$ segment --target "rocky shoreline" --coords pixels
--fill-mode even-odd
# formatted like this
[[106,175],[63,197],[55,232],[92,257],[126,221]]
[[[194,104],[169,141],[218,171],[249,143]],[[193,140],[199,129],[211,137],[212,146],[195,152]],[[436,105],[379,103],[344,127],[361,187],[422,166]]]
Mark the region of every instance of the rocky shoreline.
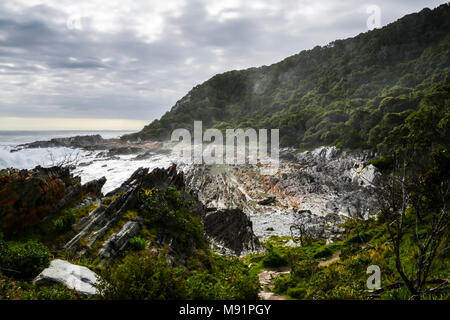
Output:
[[142,158],[145,153],[153,151],[163,152],[163,143],[159,142],[124,142],[119,139],[104,139],[101,135],[97,134],[98,135],[75,136],[73,137],[55,138],[45,141],[37,141],[29,143],[17,145],[11,152],[17,152],[24,149],[49,148],[63,147],[75,149],[82,149],[88,151],[106,151],[99,155],[106,157],[111,157],[119,155],[139,154]]
[[[325,240],[329,243],[342,239],[344,231],[340,226],[346,219],[366,219],[376,212],[376,201],[373,187],[380,175],[376,168],[367,162],[376,155],[366,152],[346,152],[333,147],[322,147],[311,151],[299,152],[294,149],[283,149],[278,171],[272,175],[261,174],[261,164],[239,166],[174,164],[168,168],[157,168],[151,171],[147,168],[139,168],[117,188],[103,195],[101,190],[106,181],[105,177],[83,184],[70,171],[69,167],[37,168],[30,170],[7,169],[0,171],[2,200],[0,220],[3,230],[11,229],[13,233],[44,220],[72,203],[78,202],[76,208],[88,207],[95,203],[94,208],[71,227],[72,235],[61,247],[64,251],[81,256],[88,254],[97,257],[102,265],[114,259],[130,248],[130,242],[140,234],[144,227],[144,219],[135,213],[144,210],[139,194],[143,190],[159,190],[166,192],[172,188],[181,194],[203,226],[208,245],[217,253],[230,257],[265,252],[261,243],[274,235],[295,238],[301,236]],[[62,147],[102,152],[101,157],[112,157],[118,154],[132,155],[131,162],[154,154],[163,156],[170,151],[166,144],[149,142],[130,144],[111,139],[104,139],[99,136],[86,136],[34,142],[17,148],[37,148]],[[36,283],[60,282],[87,295],[95,294],[94,276],[88,269],[74,275],[72,271],[80,268],[62,260],[54,260],[49,268],[45,270],[35,279]],[[194,252],[200,249],[195,241],[181,242],[177,234],[163,228],[145,246],[151,250],[162,251],[170,265],[188,265]],[[74,277],[78,287],[67,283],[67,279]],[[290,240],[285,246],[297,246],[301,244]],[[89,275],[88,283],[81,278],[83,274]],[[33,220],[28,219],[30,212],[34,212]],[[24,208],[22,213],[13,208]],[[19,221],[29,221],[22,226]]]
[[[260,165],[243,165],[239,166],[217,165],[194,165],[178,164],[178,168],[183,171],[186,189],[195,194],[207,209],[226,210],[240,209],[254,222],[252,227],[256,235],[263,241],[273,235],[284,236],[293,236],[291,226],[298,222],[299,216],[307,214],[308,225],[314,226],[315,235],[332,242],[339,237],[340,228],[330,228],[327,221],[335,221],[335,225],[342,223],[344,218],[366,219],[376,211],[376,201],[373,186],[380,174],[376,168],[367,162],[377,155],[366,151],[343,151],[335,147],[321,147],[311,151],[301,152],[293,148],[280,149],[280,161],[279,170],[273,175],[263,175],[260,171]],[[171,152],[169,145],[161,142],[124,142],[118,139],[103,139],[100,135],[52,139],[48,141],[39,141],[18,146],[17,150],[27,148],[63,147],[101,152],[96,156],[113,159],[119,155],[132,155],[131,160],[142,160],[157,155],[165,156]],[[89,165],[89,163],[79,163],[80,167]],[[321,233],[321,229],[328,231]]]
[[[252,220],[255,233],[262,239],[266,239],[272,235],[291,236],[290,228],[303,213],[308,212],[311,225],[324,225],[323,219],[330,221],[335,220],[337,225],[347,218],[366,219],[376,212],[376,200],[373,186],[380,174],[377,169],[367,161],[375,156],[368,152],[352,153],[341,151],[334,147],[323,147],[310,151],[299,153],[293,150],[285,150],[277,174],[267,176],[260,173],[259,167],[249,165],[232,167],[228,166],[190,166],[184,169],[188,188],[198,193],[199,198],[206,206],[226,209],[235,208],[242,209]],[[329,232],[316,232],[317,236],[331,240],[337,236]]]

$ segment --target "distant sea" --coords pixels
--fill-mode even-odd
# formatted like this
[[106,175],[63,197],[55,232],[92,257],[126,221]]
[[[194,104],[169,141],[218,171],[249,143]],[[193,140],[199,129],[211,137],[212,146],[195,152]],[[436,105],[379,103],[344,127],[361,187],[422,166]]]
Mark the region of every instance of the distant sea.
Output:
[[106,176],[107,180],[102,192],[106,193],[112,190],[118,186],[124,181],[139,167],[147,167],[151,169],[158,167],[167,167],[171,165],[172,161],[168,155],[156,155],[149,159],[143,160],[132,160],[137,155],[125,155],[113,160],[104,157],[100,155],[100,151],[89,151],[59,147],[60,148],[48,148],[26,149],[15,152],[10,152],[18,145],[38,141],[45,141],[54,138],[70,137],[75,136],[100,134],[104,139],[115,138],[135,131],[0,131],[0,169],[10,168],[27,169],[32,169],[38,165],[48,167],[57,164],[62,159],[73,159],[76,168],[71,172],[75,175],[80,176],[83,183]]
[[115,131],[111,130],[105,131],[65,131],[67,130],[59,131],[4,131],[0,130],[0,146],[15,146],[21,144],[28,143],[41,140],[49,140],[55,138],[70,137],[80,135],[93,135],[100,134],[103,138],[107,139],[112,138],[117,138],[125,134],[131,133],[135,131]]

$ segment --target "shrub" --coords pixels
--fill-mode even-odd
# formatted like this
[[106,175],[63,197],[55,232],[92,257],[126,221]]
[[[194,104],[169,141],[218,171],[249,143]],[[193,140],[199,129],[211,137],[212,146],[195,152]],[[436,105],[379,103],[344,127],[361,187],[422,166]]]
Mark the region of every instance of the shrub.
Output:
[[273,291],[278,294],[287,292],[287,290],[291,287],[296,285],[292,279],[292,275],[290,274],[284,274],[286,275],[282,275],[279,277],[275,278],[274,283],[274,289]]
[[141,189],[138,193],[138,199],[142,205],[142,209],[140,213],[144,219],[145,224],[152,228],[156,226],[161,230],[169,234],[173,239],[180,251],[185,252],[191,251],[192,247],[206,249],[207,245],[204,235],[204,229],[199,216],[196,212],[188,198],[183,198],[183,194],[179,192],[172,186],[164,190],[154,188],[150,189]]
[[314,258],[325,258],[331,256],[333,254],[333,250],[328,246],[324,246],[317,250],[316,255],[315,253]]
[[222,300],[226,299],[241,300],[253,300],[257,299],[260,286],[256,273],[251,273],[246,265],[244,265],[238,258],[231,259],[214,255],[211,260],[212,264],[212,270],[210,273],[204,272],[192,275],[187,278],[187,298],[198,300]]
[[55,284],[50,286],[43,286],[29,285],[25,286],[25,290],[22,295],[22,299],[29,300],[70,300],[79,299],[82,297],[76,291],[68,289],[68,288],[61,284]]
[[312,276],[317,270],[318,269],[316,261],[311,259],[307,259],[299,261],[293,266],[292,271],[292,276],[295,278],[308,278]]
[[351,243],[343,248],[341,252],[340,257],[341,259],[345,259],[350,257],[354,255],[359,251],[361,250],[361,247],[357,244],[355,243]]
[[156,300],[193,299],[197,300],[238,299],[257,299],[260,287],[257,274],[249,271],[248,267],[238,259],[232,259],[214,255],[210,256],[211,270],[198,269],[189,271],[185,269],[177,269],[167,264],[165,256],[147,250],[138,252],[133,252],[126,256],[122,261],[112,265],[108,265],[100,274],[101,278],[97,287],[102,297],[106,299],[145,299]]
[[3,245],[0,254],[0,265],[5,273],[9,275],[21,278],[31,278],[35,276],[44,269],[49,266],[51,255],[47,247],[35,241],[27,241],[29,242],[14,244],[13,245],[7,244]]
[[266,246],[267,252],[262,261],[264,267],[272,268],[286,266],[288,263],[287,259],[281,248],[272,246],[273,245],[268,245]]
[[345,244],[357,243],[361,244],[366,243],[371,240],[374,236],[375,235],[375,231],[371,230],[367,231],[358,232],[357,234],[356,234],[348,238],[345,242]]
[[373,165],[382,171],[392,169],[394,163],[393,158],[388,156],[388,157],[381,156],[380,158],[372,160],[371,159],[368,163]]
[[334,146],[337,148],[342,148],[343,144],[341,141],[337,140],[334,142]]
[[168,265],[165,258],[147,250],[145,251],[131,253],[125,257],[122,261],[115,264],[106,266],[100,275],[100,280],[97,286],[100,294],[104,299],[139,300],[169,300],[182,299],[185,295],[185,285],[180,271]]
[[147,244],[147,240],[138,236],[137,236],[133,238],[129,241],[131,247],[135,250],[143,250],[146,248]]
[[287,294],[291,297],[296,299],[300,299],[304,298],[307,294],[307,292],[304,288],[300,288],[296,287],[294,288],[290,288],[287,290]]
[[191,276],[187,279],[187,294],[189,299],[198,300],[204,300],[225,299],[227,298],[224,293],[225,289],[218,281],[219,280],[212,275],[205,272],[199,274],[195,274]]
[[66,210],[63,215],[54,221],[54,227],[56,232],[59,233],[63,233],[70,230],[77,219],[75,212],[72,210]]
[[213,299],[226,299],[249,300],[257,300],[260,286],[257,274],[251,272],[246,265],[236,258],[231,259],[215,255],[212,261],[212,270],[211,274],[217,279],[217,282],[220,286],[222,292],[221,297],[218,295]]
[[108,197],[104,198],[102,204],[105,206],[109,206],[112,202],[116,200],[117,196],[110,196],[112,197]]

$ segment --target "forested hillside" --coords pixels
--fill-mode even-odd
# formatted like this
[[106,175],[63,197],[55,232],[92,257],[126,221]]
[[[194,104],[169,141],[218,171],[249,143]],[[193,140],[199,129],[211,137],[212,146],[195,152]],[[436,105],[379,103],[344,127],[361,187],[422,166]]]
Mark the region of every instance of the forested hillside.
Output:
[[334,145],[352,148],[374,148],[416,112],[423,113],[431,107],[435,110],[432,125],[441,126],[447,123],[444,118],[448,118],[450,66],[450,4],[445,4],[433,10],[425,9],[418,13],[408,15],[382,28],[361,34],[353,38],[335,41],[326,46],[304,51],[273,65],[220,74],[195,87],[159,120],[155,120],[138,133],[124,136],[123,140],[167,140],[174,128],[192,128],[194,120],[202,120],[204,128],[280,128],[280,145],[306,149],[321,145]]

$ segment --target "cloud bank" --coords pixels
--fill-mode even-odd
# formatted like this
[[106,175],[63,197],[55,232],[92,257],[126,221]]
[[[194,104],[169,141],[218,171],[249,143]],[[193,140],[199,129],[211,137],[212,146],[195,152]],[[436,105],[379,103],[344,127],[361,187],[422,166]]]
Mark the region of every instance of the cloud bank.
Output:
[[[367,31],[367,6],[376,5],[380,8],[382,25],[392,22],[406,14],[418,11],[425,7],[433,8],[447,1],[386,1],[368,2],[355,0],[341,1],[286,0],[282,1],[256,0],[214,0],[116,1],[85,0],[81,1],[55,0],[3,0],[0,4],[0,117],[5,119],[44,118],[99,119],[115,119],[138,120],[126,123],[132,127],[158,118],[163,114],[194,86],[221,72],[275,63],[292,54]],[[47,120],[42,126],[52,127]]]

